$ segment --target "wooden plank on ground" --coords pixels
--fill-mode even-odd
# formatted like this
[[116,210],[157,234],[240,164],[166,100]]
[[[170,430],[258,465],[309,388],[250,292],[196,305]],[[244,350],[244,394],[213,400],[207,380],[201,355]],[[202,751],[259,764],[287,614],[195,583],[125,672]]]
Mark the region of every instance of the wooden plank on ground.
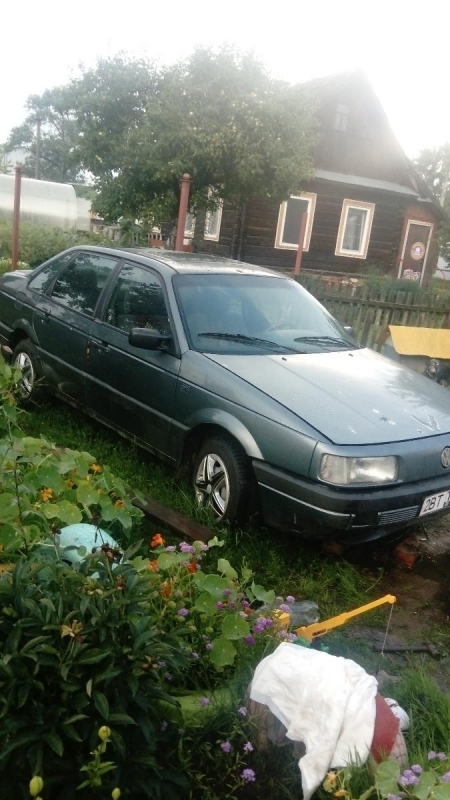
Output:
[[206,526],[199,523],[190,517],[164,505],[156,501],[150,497],[146,496],[145,503],[141,503],[136,499],[133,500],[133,504],[140,509],[151,519],[159,524],[169,528],[182,537],[187,537],[193,541],[198,540],[202,541],[206,543],[213,538],[217,534]]

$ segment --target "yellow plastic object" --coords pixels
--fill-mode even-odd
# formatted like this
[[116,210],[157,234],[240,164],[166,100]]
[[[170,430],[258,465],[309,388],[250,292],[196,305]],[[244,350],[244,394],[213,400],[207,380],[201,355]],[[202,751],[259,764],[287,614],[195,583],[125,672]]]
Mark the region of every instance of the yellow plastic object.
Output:
[[345,623],[351,618],[366,612],[383,604],[388,603],[392,604],[396,602],[396,597],[392,595],[385,595],[383,597],[348,612],[345,612],[332,618],[306,626],[295,629],[295,633],[311,642],[316,638],[327,633],[331,630]]
[[418,327],[398,326],[390,325],[389,330],[394,348],[398,354],[408,356],[426,356],[431,358],[446,359],[450,359],[450,329],[441,329]]

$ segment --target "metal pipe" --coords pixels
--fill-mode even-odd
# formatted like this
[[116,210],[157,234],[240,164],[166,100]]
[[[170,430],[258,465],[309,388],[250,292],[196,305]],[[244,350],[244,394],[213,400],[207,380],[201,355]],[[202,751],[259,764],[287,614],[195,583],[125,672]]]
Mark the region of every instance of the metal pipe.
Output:
[[183,246],[185,229],[188,206],[191,178],[189,174],[185,173],[182,177],[181,183],[180,198],[175,247],[175,251],[183,251]]
[[13,219],[11,258],[11,269],[13,270],[17,269],[19,250],[19,236],[20,214],[21,185],[22,169],[18,164],[15,168],[14,204]]
[[306,228],[307,222],[307,213],[303,212],[301,216],[299,237],[298,244],[298,248],[295,261],[294,272],[295,275],[299,275],[301,267],[303,252],[303,248],[305,237]]
[[40,180],[40,154],[41,132],[41,119],[38,117],[36,121],[37,125],[36,132],[36,138],[35,161],[35,179]]

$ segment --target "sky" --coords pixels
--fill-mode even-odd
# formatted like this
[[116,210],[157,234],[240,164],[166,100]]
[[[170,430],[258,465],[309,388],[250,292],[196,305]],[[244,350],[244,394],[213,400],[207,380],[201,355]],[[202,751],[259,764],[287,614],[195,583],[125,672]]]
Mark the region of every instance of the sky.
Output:
[[396,136],[408,156],[414,158],[422,149],[441,145],[450,140],[450,77],[447,39],[450,26],[450,3],[446,0],[371,0],[283,0],[227,0],[213,3],[200,0],[159,2],[138,0],[128,3],[118,0],[102,3],[84,0],[22,0],[21,4],[3,3],[0,19],[0,143],[5,141],[12,127],[21,123],[26,115],[25,103],[28,96],[65,83],[77,73],[80,63],[92,67],[97,58],[121,52],[158,59],[164,63],[171,63],[188,55],[197,45],[218,46],[226,44],[253,51],[263,62],[273,77],[294,83],[357,68],[364,70],[381,102]]

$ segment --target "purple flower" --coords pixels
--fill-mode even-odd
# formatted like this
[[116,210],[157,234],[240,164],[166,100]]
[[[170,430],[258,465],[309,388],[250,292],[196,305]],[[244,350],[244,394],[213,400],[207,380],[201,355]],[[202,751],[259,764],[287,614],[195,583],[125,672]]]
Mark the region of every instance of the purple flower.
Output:
[[228,754],[229,753],[232,751],[232,746],[230,742],[229,741],[225,741],[220,744],[220,747],[224,753]]
[[217,609],[220,610],[221,610],[225,607],[223,602],[221,601],[217,601],[215,604]]
[[248,609],[250,606],[250,602],[247,600],[243,599],[241,604],[243,609]]
[[450,771],[447,771],[442,777],[442,781],[445,782],[450,782]]
[[447,759],[447,754],[443,752],[439,752],[438,754],[437,752],[436,758],[442,761],[448,760]]
[[192,652],[191,655],[192,659],[197,660],[199,660],[200,657],[198,653],[196,652]]
[[280,610],[286,613],[290,613],[290,609],[289,605],[285,604],[281,604],[279,607]]
[[200,550],[204,551],[208,551],[210,549],[208,544],[201,542],[200,545]]
[[265,627],[268,628],[272,627],[273,625],[273,623],[272,619],[267,618],[265,621]]
[[287,603],[291,603],[295,602],[295,597],[290,595],[289,594],[286,598]]
[[183,607],[177,610],[177,615],[181,617],[187,617],[187,616],[189,613],[188,609],[187,609]]
[[206,707],[210,705],[211,701],[207,697],[204,697],[200,698],[199,702],[202,707]]
[[251,742],[249,741],[247,741],[245,745],[243,747],[244,752],[249,753],[254,751],[254,748]]
[[247,768],[242,771],[241,776],[242,779],[247,782],[251,782],[255,781],[256,777],[256,776],[255,772],[251,769]]
[[240,708],[239,706],[238,712],[241,716],[246,717],[248,714],[248,710],[245,706],[241,706]]
[[171,673],[170,672],[166,672],[164,675],[165,679],[168,681],[172,681],[173,679],[173,677]]
[[423,769],[420,765],[416,764],[411,766],[411,770],[412,772],[420,775],[423,771]]
[[230,596],[232,594],[232,590],[228,588],[222,591],[222,594],[225,596]]
[[392,794],[388,794],[387,796],[387,800],[401,800],[401,797],[398,795]]
[[174,546],[167,546],[165,549],[166,552],[174,552],[176,549],[176,547]]
[[245,637],[244,636],[244,641],[247,645],[251,646],[255,644],[256,640],[255,640],[254,636],[250,635]]
[[277,596],[275,599],[277,603],[283,603],[284,601],[284,597],[280,596]]
[[161,724],[160,728],[163,733],[167,728],[168,726],[168,722],[166,721],[162,721]]
[[184,553],[195,553],[195,548],[187,543],[186,542],[182,542],[179,546],[180,551]]
[[265,628],[264,624],[262,624],[259,620],[253,627],[253,632],[256,634],[260,634],[264,632]]
[[230,600],[228,603],[228,606],[230,610],[235,610],[236,608],[236,604],[235,602]]
[[167,666],[166,662],[161,660],[162,661],[158,661],[158,666],[161,668],[165,668]]
[[295,641],[297,635],[291,632],[284,631],[280,631],[278,635],[279,635],[279,638],[286,641],[291,642]]
[[209,642],[207,643],[206,644],[206,650],[210,650],[209,651],[214,649],[214,647],[213,643]]
[[427,755],[428,760],[432,760],[436,758],[437,756],[436,752],[434,751],[429,751],[428,756]]

